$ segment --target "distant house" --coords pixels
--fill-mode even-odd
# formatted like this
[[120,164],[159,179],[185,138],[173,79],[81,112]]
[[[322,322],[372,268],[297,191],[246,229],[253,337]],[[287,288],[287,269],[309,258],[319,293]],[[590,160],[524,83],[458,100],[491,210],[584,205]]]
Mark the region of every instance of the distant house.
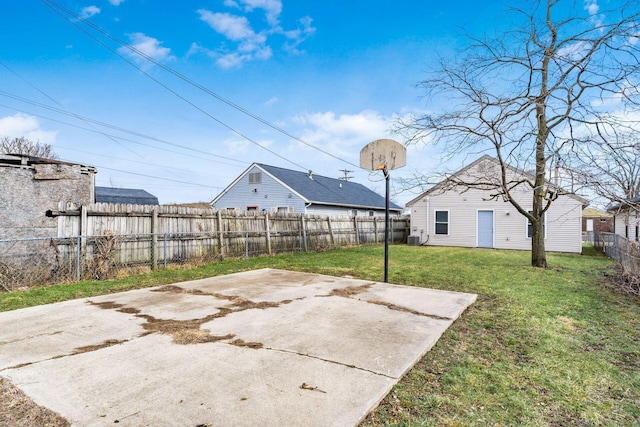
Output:
[[94,167],[51,159],[42,158],[25,155],[0,154],[0,239],[49,237],[57,235],[57,220],[46,217],[45,211],[57,209],[59,201],[67,201],[80,205],[93,203],[95,196],[94,192],[96,171]]
[[116,203],[129,204],[152,205],[159,205],[158,198],[144,190],[140,189],[115,188],[109,187],[103,187],[95,186],[95,201],[99,203]]
[[[355,182],[325,177],[308,172],[302,172],[256,163],[254,163],[212,200],[211,205],[216,209],[256,210],[260,211],[337,216],[383,216],[385,212],[385,198],[364,186]],[[390,202],[390,214],[396,216],[402,214],[402,207]]]
[[640,196],[631,199],[626,203],[618,203],[611,205],[606,210],[614,216],[614,233],[633,241],[640,241]]
[[[411,232],[410,241],[426,245],[476,247],[527,250],[531,250],[531,225],[526,217],[521,214],[509,203],[500,198],[496,200],[490,196],[493,191],[479,187],[463,188],[450,185],[453,179],[478,182],[495,181],[497,175],[500,171],[497,160],[489,156],[484,156],[454,174],[450,179],[441,182],[406,204],[411,210]],[[581,217],[582,209],[587,204],[586,200],[575,195],[559,195],[546,213],[545,222],[545,249],[551,251],[580,253],[582,249]],[[526,209],[532,209],[532,190],[524,185],[512,190],[512,195],[517,202]],[[516,168],[508,167],[507,172],[511,178],[523,178],[534,179],[531,175]]]
[[594,208],[584,208],[582,214],[582,231],[585,232],[589,231],[602,232],[607,232],[612,233],[614,230],[614,217],[612,214],[598,210]]

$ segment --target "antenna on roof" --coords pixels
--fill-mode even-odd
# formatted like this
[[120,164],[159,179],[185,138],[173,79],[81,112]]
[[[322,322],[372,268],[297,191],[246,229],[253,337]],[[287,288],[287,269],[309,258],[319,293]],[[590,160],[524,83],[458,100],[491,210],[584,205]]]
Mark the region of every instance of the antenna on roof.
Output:
[[351,179],[353,179],[353,176],[349,176],[348,174],[354,171],[351,170],[343,169],[338,171],[343,172],[344,176],[339,178],[339,179],[344,181],[348,181]]
[[309,169],[308,174],[309,179],[313,180],[312,170],[310,170]]

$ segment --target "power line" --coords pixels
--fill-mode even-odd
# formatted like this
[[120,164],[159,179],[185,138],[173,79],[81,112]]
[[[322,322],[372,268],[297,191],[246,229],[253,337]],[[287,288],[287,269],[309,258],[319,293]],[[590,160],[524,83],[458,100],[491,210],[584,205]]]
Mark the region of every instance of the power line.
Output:
[[[86,122],[96,124],[117,131],[157,142],[163,144],[180,148],[184,150],[191,151],[200,154],[204,154],[223,159],[247,164],[246,161],[236,159],[211,153],[161,139],[104,122],[93,119],[60,109],[39,103],[35,101],[2,91],[0,91],[0,96],[4,96],[16,100],[41,108],[46,109],[64,115],[80,119]],[[94,129],[88,129],[83,127],[22,110],[9,106],[3,105],[4,107],[29,114],[49,120],[61,123],[73,127],[111,137],[160,149],[158,147],[111,135],[105,133]],[[171,150],[166,150],[172,152]]]
[[[271,150],[217,118],[163,83],[110,47],[79,26],[77,22],[82,22],[107,37],[139,54],[141,56],[169,72],[168,66],[165,68],[158,63],[129,45],[119,40],[102,29],[77,15],[52,0],[41,0],[44,4],[68,22],[93,39],[99,44],[126,62],[147,77],[186,103],[237,135],[270,153],[302,169],[307,169],[297,163]],[[62,13],[68,14],[72,19]]]
[[[72,12],[52,0],[42,0],[43,2],[51,4],[108,38],[125,48],[185,82],[259,122],[283,134],[292,139],[333,158],[358,168],[358,166],[333,154],[305,141],[282,128],[253,113],[241,106],[227,99],[206,87],[194,81],[183,74],[168,66],[158,61],[127,43],[114,36],[95,24],[87,20],[76,15]],[[104,47],[113,52],[113,50],[76,25],[80,29]],[[116,53],[121,58],[131,65],[140,70],[137,66],[127,60],[120,55]],[[52,7],[48,5],[51,9],[55,11]]]

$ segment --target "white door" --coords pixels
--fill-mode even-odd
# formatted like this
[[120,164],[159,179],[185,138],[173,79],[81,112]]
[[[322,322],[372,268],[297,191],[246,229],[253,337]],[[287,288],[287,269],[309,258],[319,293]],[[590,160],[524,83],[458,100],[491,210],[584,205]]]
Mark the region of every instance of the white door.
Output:
[[489,210],[479,210],[477,213],[477,243],[478,247],[493,248],[494,246],[494,240],[493,211]]
[[586,231],[593,231],[593,219],[587,219],[586,222]]

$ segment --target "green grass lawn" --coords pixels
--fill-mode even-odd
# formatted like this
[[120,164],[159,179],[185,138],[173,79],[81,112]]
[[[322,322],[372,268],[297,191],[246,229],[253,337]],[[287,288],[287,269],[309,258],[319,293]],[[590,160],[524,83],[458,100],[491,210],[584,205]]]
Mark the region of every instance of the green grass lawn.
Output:
[[[389,281],[393,283],[475,293],[479,298],[447,331],[435,346],[399,383],[365,421],[363,425],[498,426],[640,426],[640,304],[638,300],[618,293],[607,286],[606,274],[613,274],[614,262],[587,246],[583,255],[548,254],[549,269],[531,268],[529,252],[452,248],[392,246],[390,250]],[[0,311],[9,310],[56,301],[266,267],[303,271],[373,280],[383,280],[383,249],[380,245],[331,251],[227,261],[188,270],[171,270],[117,280],[58,285],[18,292],[0,294]]]

